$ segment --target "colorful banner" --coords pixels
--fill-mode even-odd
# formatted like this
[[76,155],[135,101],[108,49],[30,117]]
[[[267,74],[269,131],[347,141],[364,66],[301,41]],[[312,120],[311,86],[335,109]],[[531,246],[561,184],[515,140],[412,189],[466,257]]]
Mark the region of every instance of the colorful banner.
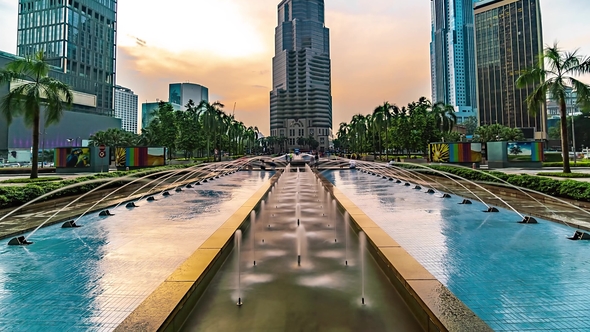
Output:
[[513,162],[542,162],[544,159],[543,142],[511,142],[507,144],[507,151],[508,161]]
[[91,166],[91,159],[90,148],[69,147],[67,148],[55,148],[55,168],[85,168]]
[[465,163],[482,162],[481,143],[430,143],[430,159],[432,162],[453,163]]
[[127,148],[117,148],[115,155],[116,167],[148,167],[161,166],[165,165],[165,148],[132,147]]

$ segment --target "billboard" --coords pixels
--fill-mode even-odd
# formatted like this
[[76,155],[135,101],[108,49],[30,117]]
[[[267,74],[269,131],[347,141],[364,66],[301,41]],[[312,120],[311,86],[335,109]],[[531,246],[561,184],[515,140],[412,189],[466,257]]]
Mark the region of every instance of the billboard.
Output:
[[429,147],[430,157],[430,162],[453,163],[471,163],[475,162],[477,163],[482,161],[481,143],[431,143]]
[[116,148],[115,159],[116,167],[124,168],[127,167],[148,167],[161,166],[165,165],[165,148],[161,147],[129,147],[125,148]]
[[508,142],[507,145],[507,154],[509,162],[542,162],[544,158],[543,146],[543,142]]
[[55,148],[55,168],[86,168],[91,166],[91,155],[90,148],[70,147],[64,148]]

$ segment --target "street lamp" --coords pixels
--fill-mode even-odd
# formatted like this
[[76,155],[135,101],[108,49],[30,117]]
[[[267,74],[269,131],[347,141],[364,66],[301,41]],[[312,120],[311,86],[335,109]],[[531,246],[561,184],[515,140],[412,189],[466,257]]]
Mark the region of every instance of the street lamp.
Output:
[[72,138],[68,138],[66,139],[67,141],[70,145],[70,147],[72,147],[72,143],[74,139]]

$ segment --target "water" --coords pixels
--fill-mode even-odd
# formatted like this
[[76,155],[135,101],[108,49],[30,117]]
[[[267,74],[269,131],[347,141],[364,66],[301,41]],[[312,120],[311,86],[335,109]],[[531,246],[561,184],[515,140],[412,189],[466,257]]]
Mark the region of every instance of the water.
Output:
[[235,252],[236,256],[237,282],[237,295],[238,297],[237,302],[237,306],[241,306],[243,303],[242,304],[241,285],[241,269],[240,265],[241,249],[241,242],[242,234],[241,230],[237,230],[235,233]]
[[[252,235],[251,237],[252,239],[251,243],[252,249],[252,256],[253,264],[255,267],[256,263],[256,245],[255,240],[256,242],[256,236],[255,232],[256,228],[256,212],[252,211],[250,215],[250,219]],[[264,204],[264,202],[261,203]]]
[[590,270],[590,242],[566,240],[574,233],[572,229],[559,224],[539,219],[539,224],[531,225],[517,224],[520,218],[512,211],[501,208],[499,213],[490,214],[482,213],[484,205],[476,201],[471,205],[457,205],[463,198],[441,199],[355,171],[337,171],[326,173],[326,177],[461,300],[496,331],[548,330],[590,330],[590,281],[588,277]]
[[59,224],[37,230],[33,245],[24,247],[0,245],[0,331],[85,331],[112,330],[185,260],[270,177],[271,173],[261,174],[250,172],[240,172],[199,187],[198,192],[188,191],[179,193],[133,210],[121,209],[116,215],[105,219],[91,213],[80,220],[83,227],[75,229],[62,229]]
[[366,237],[365,233],[361,231],[359,235],[360,238],[359,253],[361,264],[361,296],[361,301],[364,306],[365,304],[365,255],[366,241]]
[[[183,327],[184,331],[417,331],[421,328],[402,299],[372,258],[367,257],[364,270],[366,306],[362,304],[358,291],[362,288],[360,258],[355,256],[345,267],[345,242],[334,243],[334,230],[326,224],[337,225],[338,237],[344,236],[345,228],[343,215],[330,212],[331,200],[326,199],[322,209],[316,196],[325,197],[324,189],[319,194],[314,186],[304,185],[316,181],[311,171],[293,170],[282,175],[275,194],[269,197],[266,205],[269,212],[257,211],[256,232],[264,232],[265,243],[256,242],[257,266],[243,269],[241,273],[241,288],[244,305],[238,308],[230,298],[234,288],[236,259],[244,266],[244,256],[254,247],[242,248],[242,255],[229,255],[227,260],[214,277]],[[359,238],[351,234],[348,241],[352,251],[359,252]],[[301,221],[299,226],[293,222],[297,199],[300,205]],[[272,217],[272,229],[267,227]],[[321,211],[326,211],[326,216],[322,216]],[[294,194],[299,190],[299,198]],[[247,232],[246,237],[255,232]],[[298,180],[303,185],[297,186]],[[245,238],[244,243],[250,242]]]

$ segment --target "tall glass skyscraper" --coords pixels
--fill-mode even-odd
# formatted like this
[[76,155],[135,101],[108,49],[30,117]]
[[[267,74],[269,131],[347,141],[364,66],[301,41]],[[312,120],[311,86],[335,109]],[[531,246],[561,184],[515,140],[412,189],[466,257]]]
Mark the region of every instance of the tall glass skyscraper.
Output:
[[325,27],[325,13],[324,0],[283,0],[278,6],[278,24],[275,34],[275,56],[273,60],[273,89],[270,94],[270,120],[271,136],[286,137],[289,149],[299,148],[298,138],[312,136],[320,143],[319,150],[328,149],[332,126],[331,67],[329,37],[329,29]]
[[474,18],[473,3],[478,0],[431,0],[432,40],[430,45],[431,59],[432,96],[433,102],[442,102],[455,107],[456,112],[474,112],[477,106],[475,60],[474,31]]
[[534,90],[532,86],[522,89],[517,88],[515,83],[521,71],[536,66],[543,48],[540,7],[538,0],[486,0],[477,3],[475,10],[476,44],[479,109],[480,124],[484,125],[497,123],[514,128],[534,128],[535,139],[546,139],[546,112],[544,107],[536,112],[536,116],[531,116],[527,108],[526,99]]
[[114,90],[116,66],[116,22],[117,0],[19,0],[19,10],[17,46],[18,56],[28,56],[40,51],[44,51],[46,57],[51,64],[62,69],[66,74],[64,80],[75,90],[96,96],[96,107],[89,107],[75,106],[75,111],[114,116]]

